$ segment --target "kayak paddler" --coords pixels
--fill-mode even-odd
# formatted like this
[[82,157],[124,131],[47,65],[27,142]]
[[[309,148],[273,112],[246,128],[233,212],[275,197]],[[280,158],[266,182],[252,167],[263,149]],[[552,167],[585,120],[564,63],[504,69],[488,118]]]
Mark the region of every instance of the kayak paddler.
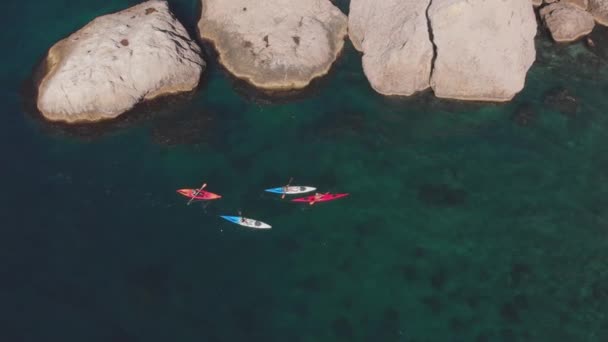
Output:
[[281,199],[284,199],[287,193],[288,189],[290,185],[293,180],[293,177],[290,177],[290,179],[288,183],[286,183],[288,184],[282,187],[283,193],[281,197]]
[[[323,198],[324,194],[316,193],[314,194],[316,195],[314,195],[312,200],[308,203],[311,205],[312,205],[317,201]],[[328,194],[327,192],[325,195]]]

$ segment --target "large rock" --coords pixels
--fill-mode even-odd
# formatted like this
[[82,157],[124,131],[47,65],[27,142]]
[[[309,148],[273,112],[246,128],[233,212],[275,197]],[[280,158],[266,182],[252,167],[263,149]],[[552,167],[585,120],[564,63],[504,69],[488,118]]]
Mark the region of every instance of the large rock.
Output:
[[349,16],[349,36],[355,47],[363,53],[362,63],[364,71],[371,85],[377,92],[388,95],[410,95],[418,91],[426,89],[430,86],[430,77],[433,55],[433,46],[430,40],[427,22],[426,13],[430,0],[385,0],[379,1],[357,0],[351,0]]
[[568,3],[578,7],[581,9],[586,10],[588,7],[588,0],[560,0],[561,3]]
[[568,42],[576,40],[583,36],[588,34],[593,30],[595,23],[593,16],[579,7],[562,1],[544,7],[540,10],[540,14],[555,41],[560,42]]
[[543,4],[543,0],[531,0],[532,4],[534,7],[538,7],[542,5]]
[[303,88],[313,79],[327,73],[343,47],[347,26],[347,17],[328,0],[268,0],[262,1],[240,0],[202,0],[202,12],[198,27],[201,37],[214,43],[219,55],[220,62],[234,75],[247,81],[260,88],[271,90],[283,90]]
[[536,18],[529,0],[490,1],[480,0],[433,0],[428,11],[432,32],[432,38],[436,47],[437,54],[431,79],[431,85],[437,97],[468,100],[491,101],[508,101],[523,88],[527,71],[535,60],[534,37],[536,33]]
[[98,17],[81,29],[52,46],[46,57],[44,75],[39,83],[37,106],[43,116],[52,121],[87,122],[114,118],[130,109],[138,102],[165,94],[191,90],[196,87],[205,64],[200,55],[200,49],[189,37],[185,29],[171,14],[165,1],[148,1],[120,12]]
[[[576,6],[582,9],[587,9],[588,4],[588,0],[543,0],[545,1],[538,0],[539,3],[551,4],[560,2],[563,3],[568,3]],[[533,0],[534,3],[537,0]],[[541,4],[537,5],[540,6],[540,5]]]
[[593,15],[597,23],[608,27],[608,0],[589,0],[589,4],[588,8],[589,12]]

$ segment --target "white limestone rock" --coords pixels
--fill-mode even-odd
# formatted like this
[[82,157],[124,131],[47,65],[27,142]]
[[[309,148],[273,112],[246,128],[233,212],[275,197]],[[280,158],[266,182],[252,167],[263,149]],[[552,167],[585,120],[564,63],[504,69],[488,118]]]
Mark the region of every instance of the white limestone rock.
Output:
[[536,54],[534,42],[537,26],[534,12],[529,0],[490,1],[480,0],[432,0],[428,13],[432,30],[432,37],[437,53],[431,77],[431,85],[437,97],[467,100],[488,101],[508,101],[523,88],[527,72],[534,61]]
[[594,17],[597,23],[604,26],[608,26],[608,0],[589,0],[588,10]]
[[593,16],[579,7],[562,1],[544,7],[540,10],[540,14],[551,35],[556,42],[569,42],[574,41],[588,34],[593,30],[595,23]]
[[154,0],[145,2],[122,11],[96,18],[81,29],[55,44],[48,52],[45,63],[46,70],[39,83],[37,105],[43,116],[52,121],[63,121],[68,123],[100,121],[117,117],[141,101],[166,94],[191,90],[197,86],[205,64],[200,55],[200,49],[189,37],[183,26],[173,17],[166,2]]
[[304,88],[315,78],[326,74],[342,49],[347,31],[347,17],[328,0],[268,0],[262,1],[240,0],[202,0],[202,12],[198,27],[201,38],[211,41],[219,53],[219,59],[226,69],[237,77],[245,80],[257,87],[268,90],[286,90]]
[[363,53],[362,62],[364,72],[373,88],[379,93],[387,95],[411,95],[416,92],[426,89],[430,86],[430,78],[433,55],[433,46],[430,40],[426,14],[430,0],[351,0],[349,16],[349,36],[355,47]]

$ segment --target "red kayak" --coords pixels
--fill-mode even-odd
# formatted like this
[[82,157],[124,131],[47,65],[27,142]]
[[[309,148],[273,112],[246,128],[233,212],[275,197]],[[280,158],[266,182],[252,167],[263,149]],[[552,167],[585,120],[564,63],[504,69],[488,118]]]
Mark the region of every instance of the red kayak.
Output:
[[221,198],[221,196],[217,194],[205,191],[200,191],[197,189],[180,189],[176,192],[182,195],[191,199],[198,200],[212,200]]
[[345,197],[349,195],[348,193],[328,194],[330,193],[326,194],[322,194],[317,198],[315,200],[315,196],[308,196],[291,200],[292,202],[307,203],[313,204],[313,203],[330,201]]

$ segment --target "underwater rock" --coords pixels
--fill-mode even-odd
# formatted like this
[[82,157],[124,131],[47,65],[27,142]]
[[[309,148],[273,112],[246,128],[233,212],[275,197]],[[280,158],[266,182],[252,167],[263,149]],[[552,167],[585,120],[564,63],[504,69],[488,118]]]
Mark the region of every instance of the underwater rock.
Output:
[[558,111],[568,116],[575,116],[577,112],[578,106],[578,102],[576,98],[565,88],[561,87],[557,87],[550,90],[545,93],[544,98],[544,103],[549,106],[553,109]]
[[467,100],[486,101],[507,101],[512,99],[514,95],[523,89],[527,72],[535,59],[535,47],[534,39],[537,29],[536,17],[529,0],[494,1],[472,0],[433,0],[428,10],[428,15],[432,31],[431,36],[437,51],[431,78],[431,86],[437,97]]
[[557,42],[569,42],[574,41],[588,34],[593,30],[595,23],[593,16],[589,13],[577,6],[564,2],[559,2],[543,7],[540,12],[542,19],[549,30],[553,39]]
[[529,265],[522,263],[514,263],[511,268],[510,275],[509,273],[510,278],[510,282],[512,286],[516,287],[526,280],[532,275],[532,271]]
[[447,278],[446,274],[444,270],[440,269],[431,276],[430,281],[431,285],[434,290],[438,291],[443,289],[447,280]]
[[511,118],[517,125],[522,126],[527,126],[533,123],[536,119],[537,114],[532,105],[526,103],[517,107]]
[[511,323],[515,323],[520,322],[520,318],[518,309],[510,302],[507,302],[502,305],[500,309],[500,314],[503,319],[504,320]]
[[347,31],[347,17],[328,0],[303,1],[295,0],[269,0],[261,2],[253,2],[249,0],[204,0],[202,4],[202,11],[198,26],[201,38],[212,42],[217,50],[221,64],[236,77],[247,81],[257,87],[268,90],[287,90],[304,88],[315,78],[326,74],[342,49]]
[[354,336],[352,325],[345,317],[341,317],[334,320],[331,325],[333,331],[336,336],[342,339],[348,340],[352,340]]
[[51,47],[42,66],[44,75],[38,84],[37,107],[45,118],[52,121],[63,121],[68,123],[101,121],[114,118],[127,111],[139,102],[167,94],[193,90],[197,85],[205,64],[200,55],[200,48],[190,39],[186,30],[171,13],[166,2],[154,0],[145,2],[122,11],[96,18],[84,27]]
[[441,312],[442,308],[441,302],[438,296],[426,296],[422,298],[422,302],[430,309],[433,314],[438,314]]
[[198,112],[191,116],[185,117],[172,117],[161,120],[155,123],[151,129],[152,140],[158,144],[167,146],[186,145],[192,145],[208,143],[212,141],[216,136],[217,132],[217,118],[214,113]]
[[371,85],[377,92],[387,95],[411,95],[416,92],[429,88],[433,54],[433,46],[430,40],[429,35],[426,13],[430,0],[385,0],[381,1],[369,0],[351,0],[348,21],[349,37],[356,49],[363,52],[362,63],[364,72]]
[[424,184],[418,188],[418,199],[427,205],[440,206],[457,206],[465,203],[467,195],[465,191],[461,189],[455,189],[445,184]]

